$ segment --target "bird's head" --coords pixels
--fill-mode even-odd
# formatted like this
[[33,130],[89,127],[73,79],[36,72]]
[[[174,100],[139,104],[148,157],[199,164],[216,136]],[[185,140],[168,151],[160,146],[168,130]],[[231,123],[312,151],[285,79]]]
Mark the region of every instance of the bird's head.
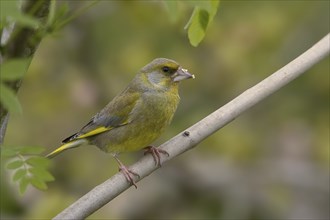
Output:
[[194,75],[190,74],[187,70],[182,68],[177,62],[169,59],[163,58],[159,58],[155,59],[150,63],[145,66],[141,69],[141,73],[145,76],[145,80],[146,80],[153,86],[157,88],[164,89],[168,88],[174,85],[175,86],[181,81],[186,79],[193,78],[194,78]]

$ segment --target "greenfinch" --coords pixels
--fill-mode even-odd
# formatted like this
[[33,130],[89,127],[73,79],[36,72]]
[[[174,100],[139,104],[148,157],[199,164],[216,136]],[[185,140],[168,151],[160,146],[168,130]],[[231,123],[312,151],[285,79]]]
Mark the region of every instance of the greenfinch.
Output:
[[152,146],[146,146],[156,140],[170,123],[177,108],[180,98],[178,93],[179,81],[195,77],[184,69],[175,61],[164,58],[157,58],[142,68],[128,86],[98,113],[78,132],[70,136],[62,141],[63,145],[58,148],[45,157],[51,158],[68,149],[88,144],[95,145],[102,150],[111,154],[115,158],[119,165],[119,170],[122,171],[127,181],[136,187],[132,175],[138,176],[138,174],[125,167],[118,158],[118,154],[124,152],[136,151],[145,148],[151,153],[154,158],[156,165],[160,165],[160,153],[169,155],[166,151],[158,149]]

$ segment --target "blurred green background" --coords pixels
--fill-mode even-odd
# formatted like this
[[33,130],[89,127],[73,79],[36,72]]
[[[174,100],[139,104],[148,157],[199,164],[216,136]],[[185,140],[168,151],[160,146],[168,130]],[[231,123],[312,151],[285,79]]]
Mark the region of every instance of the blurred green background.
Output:
[[[172,124],[155,145],[159,144],[198,121],[295,58],[328,33],[330,28],[329,1],[221,1],[219,10],[202,43],[196,48],[190,45],[183,28],[193,9],[183,2],[179,2],[178,20],[174,22],[169,18],[174,15],[167,11],[163,3],[158,1],[102,1],[57,33],[43,40],[19,91],[19,98],[23,107],[24,115],[11,115],[4,144],[17,145],[38,145],[47,147],[47,153],[56,148],[63,139],[80,129],[85,123],[127,85],[139,69],[156,57],[167,57],[177,61],[197,77],[181,84],[181,102]],[[190,151],[168,163],[147,178],[138,183],[138,189],[130,189],[89,217],[89,219],[136,219],[140,218],[187,219],[329,219],[329,56],[308,71],[302,76],[256,106]],[[21,197],[15,184],[11,182],[11,174],[6,171],[1,179],[3,202],[1,215],[18,219],[49,219],[80,197],[118,171],[116,162],[108,155],[91,146],[86,146],[66,152],[53,160],[51,171],[57,180],[50,183],[48,191],[39,191],[31,188]],[[121,155],[122,162],[129,165],[142,156],[142,152]],[[69,1],[71,9],[81,6],[81,1]]]

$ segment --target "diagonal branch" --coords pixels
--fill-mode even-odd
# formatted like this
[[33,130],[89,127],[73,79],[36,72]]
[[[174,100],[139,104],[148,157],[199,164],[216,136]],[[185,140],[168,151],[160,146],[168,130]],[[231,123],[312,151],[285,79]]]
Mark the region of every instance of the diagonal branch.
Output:
[[[214,112],[160,146],[163,149],[167,151],[171,156],[164,158],[164,162],[173,158],[194,147],[203,140],[233,120],[238,116],[244,112],[281,88],[305,72],[310,68],[328,55],[330,50],[330,34],[328,34],[311,48],[294,60],[253,87],[247,90],[224,106]],[[56,216],[54,219],[84,219],[102,207],[130,187],[123,174],[118,173],[96,187],[79,199],[74,203]],[[149,175],[156,169],[153,159],[150,155],[146,155],[129,168],[139,174],[141,179]]]

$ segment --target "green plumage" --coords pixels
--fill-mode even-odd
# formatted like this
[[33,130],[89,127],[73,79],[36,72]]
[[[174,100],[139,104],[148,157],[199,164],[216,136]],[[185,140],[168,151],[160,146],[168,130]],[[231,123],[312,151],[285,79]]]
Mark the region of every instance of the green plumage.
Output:
[[46,156],[52,157],[67,149],[75,147],[87,143],[95,145],[104,151],[114,154],[139,150],[145,147],[159,137],[160,135],[170,123],[177,108],[179,101],[178,89],[179,81],[194,77],[184,69],[175,61],[163,58],[159,58],[154,60],[149,64],[142,68],[136,76],[130,83],[125,90],[118,95],[103,109],[91,119],[91,121],[78,132],[64,140],[62,146]]
[[124,123],[126,124],[122,126],[112,125],[116,128],[95,136],[90,137],[90,142],[107,152],[116,153],[139,150],[145,147],[156,139],[161,134],[171,121],[179,102],[178,89],[177,83],[170,85],[165,89],[156,88],[148,82],[146,75],[140,72],[130,84],[124,92],[115,97],[113,101],[109,103],[105,110],[101,112],[99,117],[106,115],[112,115],[112,117],[120,118],[119,124]]

